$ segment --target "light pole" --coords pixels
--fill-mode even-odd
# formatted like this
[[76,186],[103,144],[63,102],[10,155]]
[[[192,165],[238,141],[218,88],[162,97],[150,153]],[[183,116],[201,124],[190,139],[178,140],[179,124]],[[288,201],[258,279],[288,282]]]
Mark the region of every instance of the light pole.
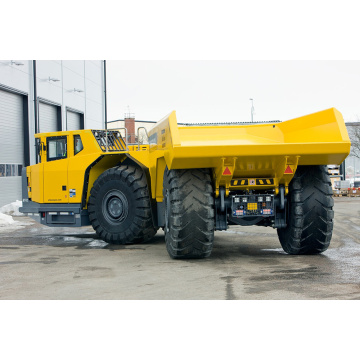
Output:
[[356,176],[356,158],[354,155],[354,176],[353,181],[355,184]]
[[252,104],[251,109],[251,122],[253,122],[253,116],[254,112],[253,99],[252,98],[248,99],[250,100]]

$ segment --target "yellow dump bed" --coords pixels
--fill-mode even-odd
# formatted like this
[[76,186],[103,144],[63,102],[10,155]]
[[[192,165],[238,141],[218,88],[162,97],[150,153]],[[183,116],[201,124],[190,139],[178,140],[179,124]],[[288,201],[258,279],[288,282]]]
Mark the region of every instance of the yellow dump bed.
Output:
[[[150,133],[150,137],[154,132],[158,132],[163,141],[158,141],[157,148],[169,151],[170,167],[175,168],[188,168],[190,159],[193,167],[209,167],[221,157],[226,156],[248,159],[250,158],[257,159],[265,157],[282,156],[299,156],[299,165],[341,164],[349,153],[351,145],[342,115],[334,107],[317,113],[278,123],[216,126],[177,126],[175,111],[173,112],[156,126]],[[180,164],[185,160],[186,166]],[[165,133],[161,134],[164,129]]]
[[277,178],[275,186],[281,183],[287,185],[292,176],[287,179],[283,174],[288,168],[288,174],[293,175],[298,165],[316,165],[341,164],[349,153],[351,145],[343,118],[340,112],[334,108],[283,122],[261,124],[206,126],[177,126],[175,111],[159,122],[150,132],[150,152],[157,150],[163,150],[168,168],[173,169],[200,168],[214,168],[220,186],[221,177],[229,180],[226,187],[231,187],[230,178],[225,178],[226,174],[232,178]]

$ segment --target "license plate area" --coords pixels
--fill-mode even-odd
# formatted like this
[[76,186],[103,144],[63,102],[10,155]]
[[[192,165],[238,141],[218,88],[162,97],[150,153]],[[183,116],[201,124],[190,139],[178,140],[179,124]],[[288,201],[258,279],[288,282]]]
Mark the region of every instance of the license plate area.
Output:
[[274,195],[270,194],[252,194],[248,195],[232,195],[232,217],[238,217],[260,216],[267,217],[274,216]]

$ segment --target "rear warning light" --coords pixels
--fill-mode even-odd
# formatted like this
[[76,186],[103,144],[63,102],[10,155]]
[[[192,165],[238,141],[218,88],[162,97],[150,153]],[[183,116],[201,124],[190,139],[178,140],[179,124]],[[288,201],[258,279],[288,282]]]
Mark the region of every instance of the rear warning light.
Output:
[[293,174],[293,172],[290,166],[288,165],[284,173],[285,174]]
[[223,175],[232,175],[228,167],[226,167],[223,173]]

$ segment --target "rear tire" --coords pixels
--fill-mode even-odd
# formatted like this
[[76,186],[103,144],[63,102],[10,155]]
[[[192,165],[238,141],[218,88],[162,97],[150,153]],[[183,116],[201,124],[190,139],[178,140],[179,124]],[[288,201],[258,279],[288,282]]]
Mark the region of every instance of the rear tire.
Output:
[[165,208],[165,227],[164,227],[166,247],[171,258],[178,259],[204,258],[210,256],[213,247],[214,231],[214,199],[213,190],[210,173],[209,169],[169,170],[166,167],[164,177],[164,187],[163,185]]
[[95,181],[91,191],[88,206],[89,218],[94,229],[100,238],[109,243],[114,244],[125,244],[138,243],[150,239],[156,234],[156,230],[153,225],[150,200],[145,173],[139,168],[132,166],[121,166],[107,170]]
[[333,203],[331,182],[325,166],[299,166],[289,186],[287,227],[283,229],[278,229],[278,234],[280,242],[284,251],[291,255],[314,254],[319,254],[326,250],[329,246],[331,240],[333,227]]

